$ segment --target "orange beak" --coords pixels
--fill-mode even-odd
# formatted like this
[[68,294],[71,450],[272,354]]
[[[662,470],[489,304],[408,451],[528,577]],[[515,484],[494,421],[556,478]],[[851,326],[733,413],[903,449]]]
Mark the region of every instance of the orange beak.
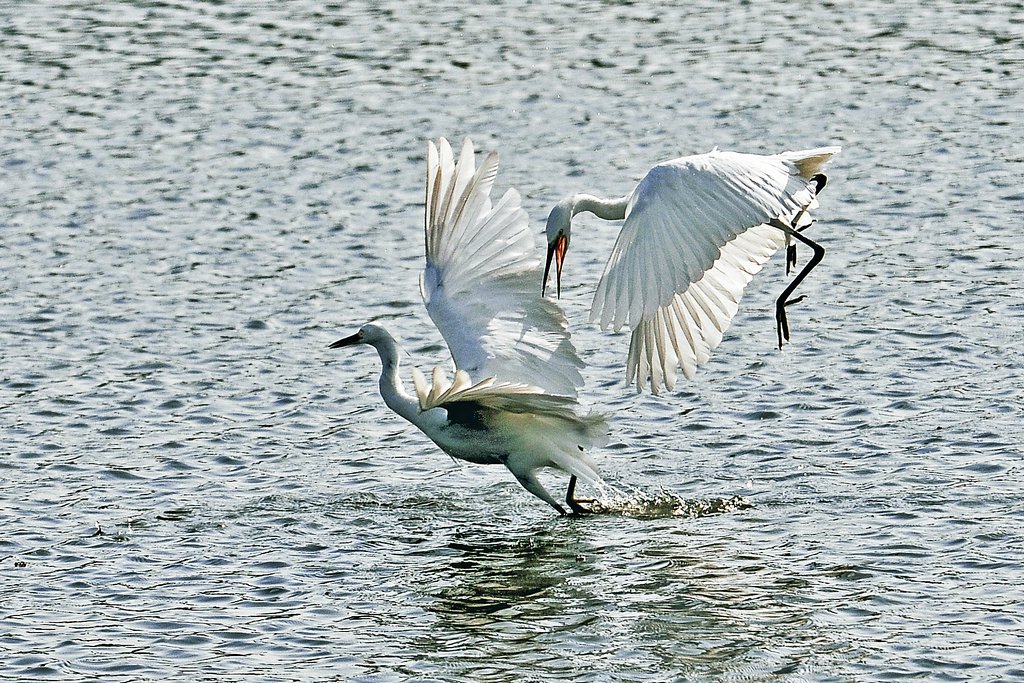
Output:
[[568,247],[568,237],[563,233],[559,233],[553,243],[549,245],[542,285],[542,297],[546,288],[552,258],[554,255],[556,266],[556,296],[560,299],[560,281],[564,260]]

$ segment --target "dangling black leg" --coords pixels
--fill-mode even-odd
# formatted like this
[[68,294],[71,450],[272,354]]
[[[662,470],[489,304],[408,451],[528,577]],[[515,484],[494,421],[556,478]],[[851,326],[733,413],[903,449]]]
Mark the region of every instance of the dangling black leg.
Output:
[[778,228],[812,248],[814,254],[802,270],[797,275],[776,301],[776,316],[779,350],[783,345],[783,341],[790,341],[790,332],[785,307],[791,304],[797,303],[802,300],[803,296],[790,299],[792,294],[811,270],[818,265],[825,255],[825,248],[796,230],[776,219],[769,224]]
[[[797,264],[797,246],[795,242],[791,242],[787,244],[786,259],[786,276],[790,274],[791,270],[795,268]],[[827,183],[827,176],[819,173],[811,177],[809,181],[813,186],[815,197],[823,190]],[[803,232],[812,222],[799,226],[800,220],[809,207],[804,207],[792,220],[790,226],[792,229],[794,226],[797,232]],[[785,338],[789,340],[788,327],[787,326]],[[787,302],[789,303],[795,303],[800,299]],[[785,321],[785,315],[783,311],[782,317]],[[777,221],[771,224],[780,223],[782,221]],[[780,349],[781,347],[781,334],[780,336]],[[805,270],[809,271],[810,267]]]
[[578,501],[574,496],[577,479],[576,475],[571,474],[565,500],[572,511],[572,515],[582,515],[589,514],[593,511],[582,506],[581,502],[593,503],[593,500]]

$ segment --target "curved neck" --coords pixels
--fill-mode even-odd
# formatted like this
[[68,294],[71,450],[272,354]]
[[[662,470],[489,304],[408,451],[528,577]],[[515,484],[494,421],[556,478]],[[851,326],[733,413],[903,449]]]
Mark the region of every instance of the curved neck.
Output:
[[575,194],[569,200],[571,207],[571,216],[584,212],[589,212],[604,220],[620,220],[625,218],[626,210],[631,194],[618,198],[603,199],[589,194]]
[[379,389],[386,405],[397,414],[414,424],[418,424],[420,413],[418,400],[406,393],[398,372],[400,365],[398,344],[389,335],[387,339],[379,340],[372,344],[377,351],[382,363],[382,369],[379,381]]

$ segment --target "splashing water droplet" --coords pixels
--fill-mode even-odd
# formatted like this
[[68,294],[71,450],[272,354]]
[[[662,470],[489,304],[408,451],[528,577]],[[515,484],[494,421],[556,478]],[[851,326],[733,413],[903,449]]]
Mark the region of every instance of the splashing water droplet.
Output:
[[685,499],[664,489],[652,493],[636,491],[628,495],[621,495],[594,501],[589,507],[592,512],[598,514],[616,514],[633,517],[646,518],[681,517],[695,518],[732,512],[753,507],[746,499],[738,495],[727,498],[697,499]]

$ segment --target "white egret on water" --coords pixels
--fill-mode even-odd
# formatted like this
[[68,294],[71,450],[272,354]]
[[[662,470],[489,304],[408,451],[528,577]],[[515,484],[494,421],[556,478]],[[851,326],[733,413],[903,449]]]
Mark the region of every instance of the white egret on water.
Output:
[[573,514],[587,511],[574,497],[577,478],[599,487],[602,480],[584,450],[605,443],[608,426],[601,415],[579,415],[576,391],[583,381],[579,371],[584,366],[571,343],[564,316],[556,304],[536,295],[536,278],[540,276],[540,261],[518,193],[510,188],[493,207],[489,196],[499,163],[496,151],[487,156],[477,171],[471,141],[465,139],[457,164],[447,140],[428,143],[425,224],[426,261],[419,285],[428,313],[446,341],[457,369],[450,384],[441,368],[435,368],[430,385],[417,369],[413,369],[415,395],[408,394],[400,378],[398,346],[392,336],[380,325],[365,324],[355,334],[330,344],[331,349],[364,343],[376,349],[383,365],[378,387],[387,406],[417,427],[451,457],[479,464],[504,464],[526,489],[565,515],[567,510],[541,485],[536,471],[549,466],[570,474],[565,503]]
[[545,288],[553,256],[556,264],[556,292],[560,295],[561,274],[570,239],[571,219],[580,212],[589,212],[605,220],[625,220],[596,290],[589,319],[615,331],[627,325],[632,331],[627,361],[627,382],[635,382],[638,392],[649,383],[652,393],[674,388],[677,366],[691,379],[697,367],[707,362],[737,310],[743,289],[777,249],[787,244],[787,274],[796,261],[796,240],[812,247],[813,256],[775,302],[779,349],[791,337],[785,307],[803,298],[790,298],[795,289],[824,256],[824,248],[801,233],[812,222],[810,211],[817,207],[816,196],[826,182],[820,170],[841,148],[834,146],[767,156],[718,151],[663,162],[653,167],[630,194],[614,200],[578,193],[562,200],[550,212],[546,227],[548,250],[541,291]]

